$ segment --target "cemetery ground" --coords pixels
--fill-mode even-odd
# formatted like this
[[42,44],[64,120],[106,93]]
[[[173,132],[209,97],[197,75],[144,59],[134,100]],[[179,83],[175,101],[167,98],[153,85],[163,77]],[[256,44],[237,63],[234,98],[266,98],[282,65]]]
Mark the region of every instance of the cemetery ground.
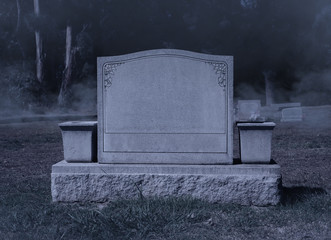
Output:
[[[75,203],[71,204],[59,203],[52,203],[51,198],[50,182],[51,166],[63,159],[63,154],[61,134],[56,122],[42,122],[0,124],[0,149],[1,153],[0,166],[0,239],[331,239],[331,130],[331,126],[306,125],[302,123],[278,123],[273,133],[272,158],[280,164],[283,180],[284,191],[282,203],[276,206],[261,207],[253,206],[242,206],[227,204],[213,204],[190,199],[147,199],[142,196],[137,196],[137,200],[127,200],[105,203]],[[234,155],[238,158],[238,134],[235,128],[234,143]]]

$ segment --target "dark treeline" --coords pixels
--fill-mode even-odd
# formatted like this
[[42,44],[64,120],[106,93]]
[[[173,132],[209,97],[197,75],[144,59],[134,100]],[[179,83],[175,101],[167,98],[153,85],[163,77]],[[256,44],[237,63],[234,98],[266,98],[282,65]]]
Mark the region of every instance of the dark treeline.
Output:
[[[162,48],[173,48],[213,54],[230,55],[235,56],[235,96],[243,98],[252,98],[264,93],[265,82],[271,82],[275,91],[275,101],[288,101],[308,99],[306,104],[330,104],[329,95],[331,91],[330,81],[331,47],[331,1],[325,0],[167,0],[0,0],[0,80],[3,87],[1,91],[2,98],[0,107],[7,107],[14,103],[18,106],[26,108],[33,106],[64,106],[77,107],[82,101],[95,103],[96,72],[96,56],[119,55],[144,50]],[[312,98],[310,92],[316,93]]]

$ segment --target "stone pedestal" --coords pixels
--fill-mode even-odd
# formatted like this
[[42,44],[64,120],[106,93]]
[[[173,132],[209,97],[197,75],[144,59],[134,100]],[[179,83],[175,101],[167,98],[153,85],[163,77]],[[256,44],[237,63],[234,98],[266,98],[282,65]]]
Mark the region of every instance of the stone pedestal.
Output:
[[53,201],[60,202],[103,202],[113,200],[130,199],[139,198],[141,194],[146,197],[190,197],[216,203],[232,203],[246,205],[274,205],[280,202],[280,195],[279,191],[281,178],[279,165],[275,164],[261,165],[249,164],[227,165],[167,165],[145,164],[110,164],[88,163],[69,163],[62,161],[52,166],[52,195]]
[[269,164],[271,159],[271,149],[272,131],[276,124],[272,122],[265,122],[263,123],[237,123],[239,131],[240,145],[240,150],[241,162],[245,164],[248,163],[248,164],[252,163]]
[[97,150],[97,121],[75,121],[71,122],[66,122],[59,124],[59,126],[62,132],[63,141],[64,159],[68,162],[89,162],[96,161],[97,157],[96,158]]

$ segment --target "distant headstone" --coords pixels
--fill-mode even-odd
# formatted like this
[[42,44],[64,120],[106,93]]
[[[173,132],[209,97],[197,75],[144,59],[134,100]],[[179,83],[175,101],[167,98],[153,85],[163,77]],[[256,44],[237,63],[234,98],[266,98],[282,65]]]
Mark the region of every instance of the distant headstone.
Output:
[[285,103],[271,104],[271,108],[275,109],[276,110],[281,110],[285,108],[301,107],[301,103],[299,102],[288,102],[290,103]]
[[232,134],[233,94],[232,57],[201,54],[177,50],[156,50],[120,56],[98,58],[98,91],[98,123],[98,162],[103,163],[132,163],[185,164],[232,164]]
[[241,121],[253,121],[259,119],[260,117],[261,101],[259,100],[238,100],[238,120]]
[[289,122],[302,121],[303,116],[302,112],[302,108],[300,107],[294,107],[292,108],[286,108],[282,110],[282,115],[281,122]]

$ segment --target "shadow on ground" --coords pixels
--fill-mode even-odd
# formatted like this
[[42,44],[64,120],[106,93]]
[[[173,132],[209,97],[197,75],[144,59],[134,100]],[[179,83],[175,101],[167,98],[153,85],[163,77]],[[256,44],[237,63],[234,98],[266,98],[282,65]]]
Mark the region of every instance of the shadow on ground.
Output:
[[296,186],[298,187],[283,187],[282,190],[281,204],[284,205],[291,205],[296,204],[296,203],[305,201],[315,196],[320,195],[326,195],[327,191],[322,188],[315,188],[300,186]]

